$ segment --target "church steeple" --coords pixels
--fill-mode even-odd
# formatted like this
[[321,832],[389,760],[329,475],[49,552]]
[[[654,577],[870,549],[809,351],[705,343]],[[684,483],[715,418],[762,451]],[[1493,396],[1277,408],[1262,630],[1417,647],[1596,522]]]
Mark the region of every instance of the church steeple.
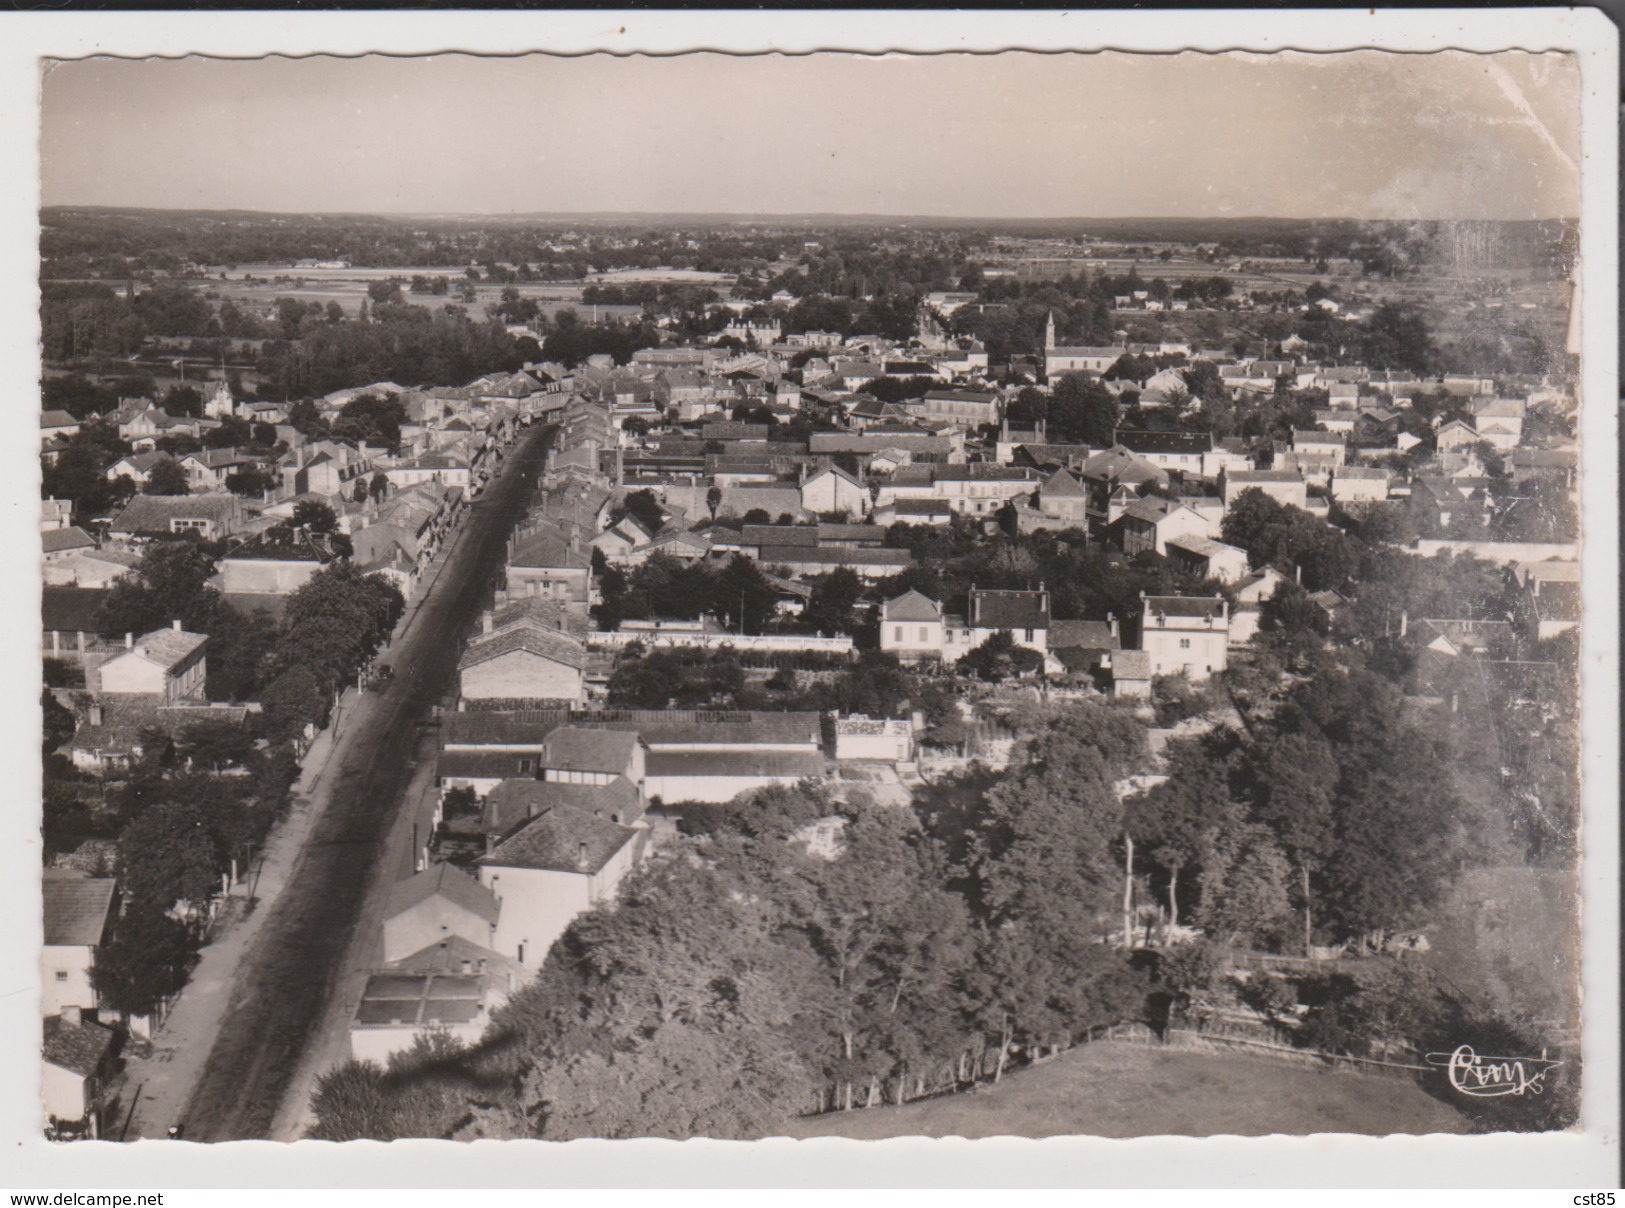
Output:
[[1044,342],[1045,352],[1053,351],[1056,345],[1055,315],[1052,309],[1047,312]]

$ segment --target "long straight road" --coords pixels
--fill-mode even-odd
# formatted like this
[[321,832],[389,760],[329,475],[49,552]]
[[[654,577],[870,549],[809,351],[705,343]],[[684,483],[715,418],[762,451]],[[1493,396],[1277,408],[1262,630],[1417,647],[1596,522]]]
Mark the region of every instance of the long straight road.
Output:
[[419,726],[450,686],[465,635],[473,624],[503,559],[506,539],[528,503],[556,430],[542,427],[525,434],[508,459],[506,470],[469,509],[435,580],[385,657],[395,666],[395,680],[385,693],[368,694],[343,722],[319,788],[319,816],[281,895],[265,907],[272,912],[242,961],[221,1029],[192,1092],[185,1116],[187,1139],[214,1141],[267,1138],[334,993],[347,973],[343,963],[360,923],[368,891],[386,855],[387,841],[411,779]]

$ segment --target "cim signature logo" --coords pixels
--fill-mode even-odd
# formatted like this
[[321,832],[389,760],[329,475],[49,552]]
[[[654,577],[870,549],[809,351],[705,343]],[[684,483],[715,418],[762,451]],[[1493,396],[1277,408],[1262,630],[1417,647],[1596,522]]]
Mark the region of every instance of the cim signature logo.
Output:
[[1428,1064],[1446,1068],[1451,1086],[1461,1093],[1474,1097],[1522,1096],[1526,1093],[1537,1095],[1544,1092],[1544,1077],[1563,1063],[1557,1059],[1494,1057],[1479,1055],[1470,1045],[1464,1044],[1449,1053],[1428,1053],[1425,1058]]

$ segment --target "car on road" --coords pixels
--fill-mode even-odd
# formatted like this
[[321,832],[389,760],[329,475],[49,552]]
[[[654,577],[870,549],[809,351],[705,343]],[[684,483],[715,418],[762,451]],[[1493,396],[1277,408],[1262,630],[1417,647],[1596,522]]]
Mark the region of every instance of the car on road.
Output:
[[382,691],[386,689],[394,678],[394,671],[391,665],[386,663],[380,663],[374,670],[372,676],[372,686],[375,690]]

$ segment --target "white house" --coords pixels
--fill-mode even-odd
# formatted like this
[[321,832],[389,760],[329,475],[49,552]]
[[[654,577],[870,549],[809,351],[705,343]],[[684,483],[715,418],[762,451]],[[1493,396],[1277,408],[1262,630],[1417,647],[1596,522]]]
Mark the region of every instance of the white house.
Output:
[[943,649],[943,613],[940,605],[916,590],[910,590],[902,595],[882,603],[880,619],[880,648],[906,662],[941,657]]
[[1229,636],[1229,604],[1221,597],[1148,596],[1141,592],[1142,607],[1140,648],[1151,656],[1153,676],[1184,674],[1193,680],[1203,680],[1227,667]]
[[467,700],[511,699],[560,701],[578,705],[583,698],[587,655],[582,643],[570,635],[529,621],[515,624],[502,631],[484,633],[469,644],[459,664],[460,693]]
[[94,877],[70,870],[47,869],[43,875],[44,936],[41,963],[43,1016],[57,1015],[67,1008],[96,1010],[100,1004],[91,979],[97,951],[108,938],[115,916],[115,879]]
[[1183,535],[1168,538],[1164,551],[1169,559],[1201,576],[1226,584],[1238,582],[1248,573],[1248,555],[1244,549],[1204,536]]
[[98,1110],[103,1090],[112,1071],[114,1034],[110,1028],[84,1020],[78,1007],[67,1007],[59,1014],[44,1019],[42,1058],[42,1105],[47,1119],[66,1124],[86,1123],[88,1137],[95,1140],[102,1134]]
[[556,806],[530,820],[477,862],[479,881],[500,900],[500,912],[491,947],[529,971],[539,970],[554,942],[578,914],[613,896],[621,880],[643,859],[649,843],[646,825],[624,826],[568,806]]
[[801,509],[816,515],[835,513],[850,516],[861,516],[869,512],[870,494],[866,486],[840,466],[828,465],[807,475],[800,484]]
[[204,699],[205,693],[207,635],[183,632],[177,619],[172,629],[155,631],[136,639],[127,634],[125,651],[103,663],[99,668],[100,690],[105,693],[158,696],[166,704],[185,699]]

